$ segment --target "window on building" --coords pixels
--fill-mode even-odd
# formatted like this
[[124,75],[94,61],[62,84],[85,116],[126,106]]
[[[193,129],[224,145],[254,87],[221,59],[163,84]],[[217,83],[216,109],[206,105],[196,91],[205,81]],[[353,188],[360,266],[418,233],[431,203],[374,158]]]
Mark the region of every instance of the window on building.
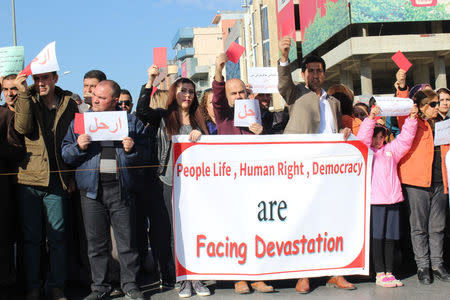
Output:
[[252,13],[252,27],[251,25],[252,31],[252,56],[253,66],[256,67],[257,65],[256,54],[256,50],[257,44],[255,36],[255,13]]
[[268,15],[268,7],[264,5],[261,9],[261,24],[262,38],[263,46],[262,44],[263,54],[263,66],[266,67],[270,66],[270,43],[269,36]]

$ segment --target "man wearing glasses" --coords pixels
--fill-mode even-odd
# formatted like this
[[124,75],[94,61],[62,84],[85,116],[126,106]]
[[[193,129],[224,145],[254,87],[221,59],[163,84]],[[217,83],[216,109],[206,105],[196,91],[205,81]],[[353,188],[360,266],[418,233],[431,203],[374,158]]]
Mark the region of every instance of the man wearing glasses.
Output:
[[133,105],[132,101],[132,97],[129,91],[125,89],[122,89],[120,95],[118,105],[121,107],[122,111],[127,111],[127,113],[131,113]]

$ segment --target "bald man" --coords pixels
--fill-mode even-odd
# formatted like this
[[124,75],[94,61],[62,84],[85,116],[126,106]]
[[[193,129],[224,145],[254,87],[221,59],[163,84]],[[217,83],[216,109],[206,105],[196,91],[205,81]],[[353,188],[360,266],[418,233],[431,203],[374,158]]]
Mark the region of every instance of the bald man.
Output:
[[[261,134],[263,129],[261,125],[257,123],[253,123],[249,128],[245,127],[234,127],[234,105],[236,100],[243,99],[248,99],[247,89],[243,81],[236,78],[230,79],[225,82],[222,73],[225,65],[228,59],[225,53],[223,53],[216,57],[216,68],[214,80],[212,85],[213,89],[213,106],[218,133],[220,135],[230,134],[234,135],[245,134]],[[265,284],[262,280],[251,284],[252,288],[257,291],[265,293],[274,291],[273,287]],[[245,294],[250,292],[250,289],[246,281],[240,281],[235,283],[235,291],[239,294]]]
[[254,123],[249,127],[234,127],[234,105],[236,100],[244,99],[248,99],[247,91],[244,82],[237,78],[230,79],[225,82],[222,73],[228,59],[225,53],[223,53],[216,57],[216,68],[214,80],[212,85],[213,89],[213,106],[218,133],[219,134],[261,134],[263,128],[260,124]]

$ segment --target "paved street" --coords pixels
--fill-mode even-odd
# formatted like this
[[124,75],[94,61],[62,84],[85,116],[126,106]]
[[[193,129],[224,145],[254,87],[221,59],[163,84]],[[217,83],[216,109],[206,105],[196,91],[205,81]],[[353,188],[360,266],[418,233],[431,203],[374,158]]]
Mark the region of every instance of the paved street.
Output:
[[[391,300],[389,299],[401,300],[405,299],[412,300],[416,300],[431,299],[435,300],[442,299],[450,300],[450,283],[446,283],[439,281],[435,281],[432,285],[428,286],[420,285],[415,275],[407,278],[403,279],[404,287],[391,289],[378,287],[372,282],[365,281],[359,282],[353,278],[348,278],[354,282],[357,282],[357,290],[351,291],[340,290],[325,287],[325,283],[324,279],[312,279],[311,284],[313,289],[311,293],[304,295],[297,293],[294,288],[296,281],[292,280],[270,282],[276,287],[276,292],[271,294],[266,294],[254,293],[246,295],[235,295],[232,283],[228,282],[219,282],[217,285],[212,282],[207,282],[212,291],[212,295],[209,299],[213,300],[234,299],[320,299],[327,297],[333,297],[333,299],[350,299],[367,300],[376,299]],[[173,290],[160,293],[157,284],[150,284],[143,286],[146,297],[150,296],[154,300],[179,299],[176,291]],[[88,291],[84,289],[70,289],[68,292],[69,299],[80,300]],[[199,296],[193,296],[192,299],[199,299]],[[118,296],[118,300],[123,299]]]

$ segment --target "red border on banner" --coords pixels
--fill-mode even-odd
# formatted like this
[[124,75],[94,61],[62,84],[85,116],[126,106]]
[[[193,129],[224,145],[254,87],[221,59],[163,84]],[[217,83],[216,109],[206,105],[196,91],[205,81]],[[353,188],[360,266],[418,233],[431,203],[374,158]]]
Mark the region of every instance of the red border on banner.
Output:
[[[175,163],[182,153],[189,148],[195,145],[237,145],[282,144],[350,144],[359,150],[363,157],[365,165],[364,199],[364,203],[366,202],[367,186],[367,171],[368,147],[358,140],[351,141],[316,141],[314,142],[310,141],[304,142],[300,141],[296,142],[249,142],[217,143],[173,143],[173,168],[175,168]],[[341,267],[315,269],[301,270],[283,271],[267,273],[246,274],[242,273],[199,273],[193,272],[187,269],[179,262],[176,250],[176,240],[175,229],[174,231],[174,244],[176,276],[195,275],[215,275],[219,276],[224,275],[231,275],[258,276],[278,274],[299,273],[304,272],[330,270],[350,269],[357,268],[364,268],[365,259],[366,259],[365,253],[366,235],[366,205],[364,205],[364,231],[363,246],[358,256],[348,265]],[[174,186],[172,183],[172,215],[175,216],[174,193]],[[175,228],[175,221],[173,217],[172,226]],[[175,169],[173,171],[175,175]]]

